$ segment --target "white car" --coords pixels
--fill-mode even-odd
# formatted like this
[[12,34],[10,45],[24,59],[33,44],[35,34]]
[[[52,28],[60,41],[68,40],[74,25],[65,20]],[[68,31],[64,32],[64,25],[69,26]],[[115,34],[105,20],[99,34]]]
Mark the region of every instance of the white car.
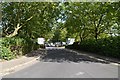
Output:
[[58,47],[62,46],[61,42],[55,42],[55,46]]

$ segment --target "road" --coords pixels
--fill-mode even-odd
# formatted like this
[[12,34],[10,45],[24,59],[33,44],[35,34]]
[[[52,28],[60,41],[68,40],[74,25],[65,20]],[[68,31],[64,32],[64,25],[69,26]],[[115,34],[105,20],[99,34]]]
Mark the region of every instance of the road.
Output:
[[33,64],[33,65],[11,74],[4,76],[4,78],[118,78],[118,66],[110,64],[110,62],[103,61],[95,59],[91,57],[85,55],[81,53],[79,53],[72,51],[61,48],[47,48],[46,53],[46,55],[41,59],[36,62],[38,63]]

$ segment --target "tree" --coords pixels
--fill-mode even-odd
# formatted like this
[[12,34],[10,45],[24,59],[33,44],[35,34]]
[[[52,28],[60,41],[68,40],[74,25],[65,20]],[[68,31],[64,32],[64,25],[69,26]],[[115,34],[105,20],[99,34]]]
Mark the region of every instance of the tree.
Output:
[[75,34],[79,35],[80,39],[80,41],[84,40],[85,39],[93,38],[93,35],[96,40],[98,40],[96,39],[103,37],[99,35],[105,35],[106,32],[108,36],[110,31],[110,30],[114,24],[119,23],[117,22],[118,16],[117,18],[118,14],[118,10],[120,9],[117,9],[119,3],[67,3],[68,5],[66,7],[65,13],[67,17],[66,19],[65,26],[67,28],[69,35],[70,33],[74,35]]
[[40,37],[46,37],[46,35],[50,32],[52,28],[52,24],[56,21],[56,19],[60,12],[60,11],[59,7],[58,9],[59,3],[42,3],[44,2],[40,3],[32,2],[33,3],[18,2],[20,3],[13,2],[15,3],[12,2],[8,3],[3,3],[2,6],[2,14],[3,12],[2,19],[3,17],[2,22],[2,24],[3,32],[6,37],[12,37],[16,36],[25,37],[35,38]]
[[69,34],[71,33],[74,34],[72,33],[76,34],[75,37],[77,38],[78,35],[80,39],[80,41],[81,43],[83,39],[84,40],[89,34],[89,24],[90,26],[89,19],[89,15],[88,17],[87,12],[84,11],[88,10],[86,8],[88,3],[82,4],[84,3],[72,3],[74,4],[70,3],[69,6],[66,7],[67,10],[66,11],[67,21],[66,19],[65,28],[66,26]]

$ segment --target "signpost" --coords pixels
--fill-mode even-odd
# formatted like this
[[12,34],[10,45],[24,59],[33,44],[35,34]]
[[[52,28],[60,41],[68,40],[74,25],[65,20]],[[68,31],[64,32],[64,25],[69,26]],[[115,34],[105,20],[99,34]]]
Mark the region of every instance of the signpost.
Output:
[[43,38],[38,38],[38,44],[40,44],[44,45],[45,41],[45,39]]
[[75,39],[73,38],[68,38],[67,41],[67,45],[72,45],[75,41]]

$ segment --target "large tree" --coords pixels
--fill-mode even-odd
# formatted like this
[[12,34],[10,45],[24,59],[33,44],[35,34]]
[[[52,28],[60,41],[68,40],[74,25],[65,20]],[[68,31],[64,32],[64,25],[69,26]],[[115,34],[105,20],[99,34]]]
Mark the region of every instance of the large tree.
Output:
[[85,40],[83,39],[94,38],[97,40],[99,38],[101,38],[101,36],[111,34],[111,32],[110,31],[113,26],[114,25],[119,23],[118,16],[119,8],[118,4],[120,3],[65,3],[65,8],[66,6],[65,12],[66,16],[67,16],[65,24],[65,26],[67,29],[69,34],[74,34],[72,35],[76,34],[80,37],[80,41]]
[[46,35],[49,35],[49,31],[50,32],[52,28],[52,24],[56,21],[56,19],[59,15],[60,12],[59,3],[53,3],[45,2],[47,3],[41,2],[31,2],[33,3],[25,2],[12,2],[8,3],[3,3],[2,6],[2,21],[3,35],[7,37],[12,37],[16,36],[29,37],[33,38],[40,37],[46,37]]

